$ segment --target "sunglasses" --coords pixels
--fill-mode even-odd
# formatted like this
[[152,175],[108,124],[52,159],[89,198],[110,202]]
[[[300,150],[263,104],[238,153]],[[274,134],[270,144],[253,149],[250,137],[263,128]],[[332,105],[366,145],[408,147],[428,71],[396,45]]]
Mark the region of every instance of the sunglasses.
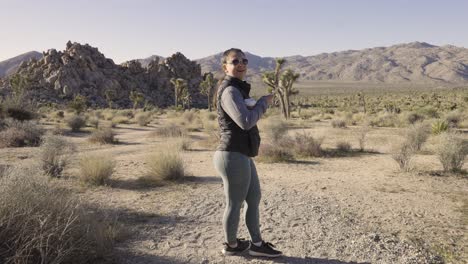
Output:
[[237,59],[235,59],[230,62],[227,63],[230,64],[234,64],[232,65],[236,66],[240,63],[242,63],[244,65],[248,65],[248,59],[245,58],[241,60]]

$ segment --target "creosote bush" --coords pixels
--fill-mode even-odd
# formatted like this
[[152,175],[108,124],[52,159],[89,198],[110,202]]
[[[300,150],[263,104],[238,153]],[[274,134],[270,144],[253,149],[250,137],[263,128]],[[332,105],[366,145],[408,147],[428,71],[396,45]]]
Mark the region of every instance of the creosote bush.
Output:
[[115,163],[111,156],[99,154],[87,154],[81,158],[79,165],[80,172],[79,177],[82,182],[93,185],[102,185],[106,184],[112,175],[115,165]]
[[351,146],[349,142],[344,141],[340,141],[336,143],[336,148],[338,152],[343,153],[347,153],[351,151]]
[[398,164],[401,170],[405,171],[409,171],[410,169],[410,163],[415,153],[415,151],[411,145],[406,141],[405,141],[397,148],[395,153],[391,156]]
[[468,142],[464,141],[462,137],[458,134],[453,132],[446,132],[442,134],[441,133],[438,144],[436,148],[436,153],[439,159],[442,164],[444,171],[456,172],[461,171],[465,160],[465,158],[468,153]]
[[38,168],[15,168],[7,171],[0,180],[0,263],[77,263],[94,263],[98,260],[102,260],[111,255],[114,244],[114,240],[108,230],[112,230],[111,225],[104,219],[96,213],[91,213],[84,204],[67,189],[60,187],[57,183],[40,174]]
[[426,123],[416,123],[410,127],[406,134],[406,140],[407,142],[415,152],[421,150],[422,145],[426,142],[429,136],[430,132],[429,133],[430,130]]
[[40,165],[44,173],[52,177],[60,177],[64,169],[68,163],[71,154],[75,150],[75,146],[64,138],[60,136],[49,134],[47,134],[42,140],[38,157]]
[[81,128],[85,127],[86,123],[86,121],[83,116],[77,115],[73,115],[66,120],[67,125],[70,127],[73,132],[78,132],[82,129]]
[[177,149],[172,151],[162,152],[157,152],[150,155],[147,160],[147,174],[139,179],[143,181],[143,182],[151,185],[158,184],[164,181],[179,181],[183,180],[186,174],[184,164]]

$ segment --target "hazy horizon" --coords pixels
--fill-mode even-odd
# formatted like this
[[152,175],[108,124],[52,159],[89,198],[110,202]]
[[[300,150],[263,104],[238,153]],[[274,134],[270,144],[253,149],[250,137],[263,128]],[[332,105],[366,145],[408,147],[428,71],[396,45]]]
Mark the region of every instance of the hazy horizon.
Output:
[[132,59],[146,58],[152,55],[169,56],[178,51],[193,60],[216,54],[228,48],[237,47],[260,56],[277,57],[299,55],[306,56],[352,49],[356,50],[418,41],[440,46],[448,44],[468,48],[468,36],[461,33],[468,21],[465,14],[468,9],[468,1],[405,1],[401,0],[380,2],[365,0],[344,2],[339,0],[325,1],[292,1],[238,0],[235,5],[225,1],[206,0],[196,1],[184,1],[180,0],[162,1],[137,0],[133,1],[117,0],[66,2],[55,0],[36,1],[28,0],[0,0],[0,22],[4,25],[3,38],[0,44],[0,61],[34,50],[41,52],[53,48],[63,51],[68,40],[97,47],[104,55],[118,63]]

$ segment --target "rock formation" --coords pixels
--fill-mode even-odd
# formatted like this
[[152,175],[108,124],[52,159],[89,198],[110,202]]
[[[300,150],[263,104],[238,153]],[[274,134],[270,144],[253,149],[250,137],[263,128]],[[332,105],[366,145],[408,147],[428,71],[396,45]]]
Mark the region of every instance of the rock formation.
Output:
[[[150,63],[147,68],[143,68],[137,60],[127,62],[121,65],[116,65],[112,60],[107,58],[95,48],[87,44],[72,43],[68,42],[64,51],[49,50],[43,53],[43,57],[38,60],[32,59],[27,62],[21,62],[17,74],[28,79],[27,93],[38,102],[48,102],[63,103],[72,99],[75,95],[80,94],[86,96],[90,105],[94,107],[104,107],[108,105],[106,98],[112,97],[113,104],[118,107],[131,107],[129,96],[131,91],[136,91],[142,94],[147,102],[160,107],[166,107],[173,104],[174,92],[169,80],[174,77],[189,80],[189,92],[192,98],[192,106],[199,107],[206,105],[206,98],[199,93],[198,87],[202,79],[200,66],[186,58],[181,53],[177,53],[161,62],[157,58]],[[3,84],[4,89],[8,89],[8,79],[4,79]]]

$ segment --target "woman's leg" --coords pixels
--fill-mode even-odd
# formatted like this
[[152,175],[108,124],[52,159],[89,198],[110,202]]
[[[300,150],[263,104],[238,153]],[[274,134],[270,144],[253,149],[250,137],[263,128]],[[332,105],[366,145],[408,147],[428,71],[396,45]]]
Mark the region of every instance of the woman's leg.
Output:
[[250,184],[247,195],[246,200],[247,207],[245,210],[245,219],[246,223],[252,242],[256,243],[262,241],[259,225],[259,206],[261,198],[261,193],[259,180],[257,172],[256,167],[252,159],[248,159],[250,160],[251,176]]
[[250,160],[248,157],[240,153],[223,151],[216,151],[214,157],[214,164],[216,169],[221,176],[223,181],[226,200],[226,206],[223,219],[223,226],[225,234],[226,243],[233,244],[237,242],[237,233],[240,215],[241,204],[245,201],[249,188],[251,175]]

